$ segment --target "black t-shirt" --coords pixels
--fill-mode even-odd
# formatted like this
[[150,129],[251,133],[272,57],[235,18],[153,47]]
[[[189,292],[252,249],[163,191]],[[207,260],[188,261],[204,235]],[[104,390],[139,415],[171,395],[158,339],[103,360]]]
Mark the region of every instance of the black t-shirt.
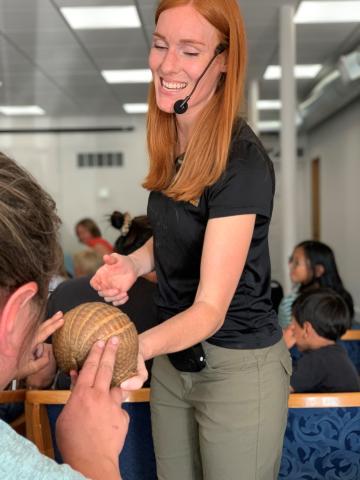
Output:
[[313,393],[338,392],[354,392],[360,390],[359,378],[356,370],[343,347],[339,343],[313,350],[309,350],[304,353],[295,364],[293,374],[291,378],[291,385],[296,393],[304,393],[309,392]]
[[226,171],[216,183],[206,188],[197,202],[175,201],[158,192],[151,192],[148,205],[148,216],[153,229],[155,266],[158,280],[158,288],[155,300],[162,321],[190,307],[194,301],[200,277],[200,265],[205,232],[208,220],[214,218],[245,214],[257,214],[253,236],[245,266],[229,308],[223,326],[208,341],[221,347],[246,349],[263,348],[274,344],[280,339],[282,334],[271,302],[270,275],[270,263],[268,245],[268,231],[272,212],[275,183],[273,165],[260,142],[245,122],[240,122],[234,131]]

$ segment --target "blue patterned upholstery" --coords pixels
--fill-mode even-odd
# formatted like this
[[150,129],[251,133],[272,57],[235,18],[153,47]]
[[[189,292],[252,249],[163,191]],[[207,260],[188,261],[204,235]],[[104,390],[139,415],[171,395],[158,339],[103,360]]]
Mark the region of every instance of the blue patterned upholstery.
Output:
[[[155,458],[151,430],[150,411],[149,402],[123,403],[123,408],[129,413],[130,419],[129,429],[123,449],[119,458],[119,464],[123,480],[157,480]],[[56,421],[64,405],[47,405],[48,415],[51,429],[55,458],[58,463],[62,463],[61,455],[56,445],[55,433],[55,427]]]
[[342,345],[346,350],[351,360],[354,364],[356,368],[360,375],[360,340],[341,340],[340,342]]
[[347,408],[295,408],[289,409],[288,422],[285,437],[279,479],[294,480],[360,480],[360,407],[349,407]]

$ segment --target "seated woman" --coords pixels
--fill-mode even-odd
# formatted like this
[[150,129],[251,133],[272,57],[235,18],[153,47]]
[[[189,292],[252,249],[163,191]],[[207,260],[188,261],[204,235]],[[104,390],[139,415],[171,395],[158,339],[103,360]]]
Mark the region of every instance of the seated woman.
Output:
[[146,215],[143,215],[132,218],[128,212],[122,213],[118,211],[114,211],[110,217],[110,221],[112,226],[120,231],[120,234],[114,245],[114,251],[122,255],[128,255],[142,246],[152,235],[152,231],[149,220]]
[[75,231],[78,238],[80,242],[93,249],[97,252],[102,255],[112,253],[113,249],[112,245],[108,241],[102,237],[101,232],[97,224],[92,219],[88,218],[84,218],[77,223],[75,227]]
[[[0,153],[0,236],[1,240],[0,257],[0,389],[4,388],[14,378],[26,377],[48,367],[50,346],[44,347],[43,341],[63,324],[62,314],[58,312],[53,318],[39,325],[45,310],[50,279],[59,266],[58,228],[60,221],[55,212],[55,204],[30,175],[9,158]],[[8,480],[17,478],[39,480],[46,478],[66,480],[78,480],[88,478],[95,480],[120,480],[118,457],[123,445],[128,426],[128,415],[120,406],[123,392],[118,388],[110,389],[110,385],[118,342],[116,337],[106,342],[98,342],[93,346],[88,359],[79,375],[71,396],[57,422],[57,443],[67,465],[60,465],[40,454],[33,444],[13,431],[10,426],[0,420],[0,479]]]

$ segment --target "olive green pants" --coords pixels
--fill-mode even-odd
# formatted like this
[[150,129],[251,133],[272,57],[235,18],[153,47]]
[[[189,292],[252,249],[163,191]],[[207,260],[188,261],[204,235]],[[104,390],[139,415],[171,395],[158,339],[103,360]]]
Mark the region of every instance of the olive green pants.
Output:
[[291,358],[282,339],[278,344],[268,348],[255,350],[239,350],[220,348],[204,341],[203,345],[207,358],[207,366],[200,372],[194,373],[180,372],[173,367],[165,355],[155,359],[152,371],[151,396],[151,412],[154,443],[159,480],[273,480],[277,479],[287,418],[287,406],[291,368]]

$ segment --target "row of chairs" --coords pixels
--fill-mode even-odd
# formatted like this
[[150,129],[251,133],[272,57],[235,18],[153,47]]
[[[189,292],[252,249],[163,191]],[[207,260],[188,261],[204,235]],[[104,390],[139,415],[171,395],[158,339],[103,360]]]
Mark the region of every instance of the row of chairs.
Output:
[[[296,480],[304,479],[319,480],[325,479],[338,480],[351,480],[360,479],[360,393],[342,393],[338,394],[291,394],[289,398],[289,413],[284,445],[279,479]],[[143,389],[132,393],[124,404],[124,408],[128,411],[131,419],[127,438],[119,460],[122,474],[124,480],[156,480],[156,468],[152,441],[149,403],[150,389]],[[4,392],[7,396],[6,401],[25,401],[26,436],[34,442],[42,453],[61,462],[61,457],[56,447],[54,432],[56,419],[70,395],[70,391],[33,391]]]

